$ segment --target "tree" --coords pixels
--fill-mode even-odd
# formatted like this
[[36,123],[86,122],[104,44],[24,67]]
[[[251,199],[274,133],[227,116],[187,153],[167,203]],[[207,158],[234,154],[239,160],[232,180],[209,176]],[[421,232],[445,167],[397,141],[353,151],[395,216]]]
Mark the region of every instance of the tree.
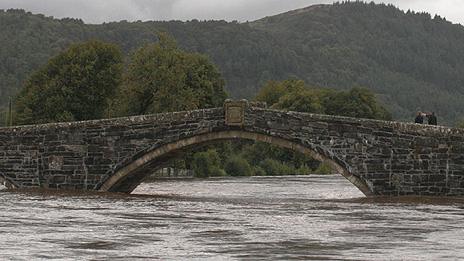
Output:
[[346,116],[360,118],[366,118],[384,120],[391,120],[392,118],[391,113],[380,104],[373,93],[367,89],[361,88],[354,88],[348,91],[322,91],[321,94],[322,106],[326,114],[335,115]]
[[305,84],[303,80],[289,79],[291,80],[280,81],[282,82],[276,81],[269,81],[260,89],[255,98],[257,101],[266,102],[268,106],[272,106],[277,103],[278,103],[280,99],[287,94],[292,93],[296,93],[305,89]]
[[277,160],[269,158],[267,158],[262,161],[261,162],[259,166],[265,171],[266,175],[272,176],[285,175],[294,175],[296,174],[296,170],[288,165],[284,164]]
[[195,153],[193,157],[192,166],[196,177],[202,178],[206,178],[212,176],[221,176],[225,175],[223,170],[220,167],[220,159],[219,155],[216,150],[210,148],[208,151]]
[[128,68],[120,98],[121,104],[124,104],[125,114],[132,115],[146,114],[162,112],[188,110],[221,106],[226,96],[224,89],[224,81],[217,69],[206,57],[195,53],[188,53],[178,49],[175,40],[162,32],[159,36],[159,42],[155,44],[150,44],[141,48],[134,53]]
[[277,103],[271,107],[278,109],[282,109],[292,111],[306,112],[313,113],[326,113],[320,102],[320,96],[318,91],[310,90],[304,90],[296,92],[289,92],[285,95],[281,97]]
[[252,168],[248,162],[248,161],[241,157],[237,155],[231,157],[226,161],[224,169],[227,174],[233,176],[251,176],[253,172]]
[[53,58],[44,66],[34,73],[26,82],[24,87],[16,99],[16,106],[17,124],[27,124],[83,120],[103,118],[108,105],[108,101],[114,94],[121,81],[122,67],[122,56],[119,48],[114,45],[97,41],[91,41],[86,43],[76,44]]
[[307,87],[304,82],[300,80],[287,80],[280,82],[268,82],[258,93],[256,100],[265,102],[273,108],[278,109],[303,112],[327,114],[332,115],[377,119],[386,120],[391,120],[392,116],[377,100],[376,96],[368,89],[356,87],[348,91],[338,91],[331,89],[316,87]]

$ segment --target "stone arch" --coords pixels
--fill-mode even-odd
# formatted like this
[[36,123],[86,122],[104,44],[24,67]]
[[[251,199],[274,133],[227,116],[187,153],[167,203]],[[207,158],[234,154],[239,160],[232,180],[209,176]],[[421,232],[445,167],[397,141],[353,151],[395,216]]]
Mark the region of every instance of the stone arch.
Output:
[[121,192],[130,193],[140,184],[147,174],[149,170],[155,170],[161,168],[171,158],[177,153],[193,147],[217,141],[224,140],[244,139],[249,140],[259,141],[300,152],[313,158],[319,161],[328,163],[332,168],[336,170],[367,196],[373,195],[366,182],[362,179],[356,176],[351,173],[351,167],[349,166],[332,153],[328,151],[312,148],[310,144],[305,145],[300,142],[288,140],[266,134],[257,133],[240,130],[213,132],[186,138],[159,146],[143,154],[128,164],[120,168],[105,180],[98,190],[102,192]]

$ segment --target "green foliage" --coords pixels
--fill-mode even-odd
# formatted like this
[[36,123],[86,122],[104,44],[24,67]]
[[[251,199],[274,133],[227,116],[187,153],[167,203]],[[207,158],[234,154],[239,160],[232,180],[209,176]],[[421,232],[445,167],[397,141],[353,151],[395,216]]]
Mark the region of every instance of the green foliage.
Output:
[[250,144],[245,144],[235,151],[237,153],[241,153],[244,158],[253,166],[258,166],[264,158],[269,158],[273,159],[278,160],[287,164],[291,164],[296,168],[306,165],[312,167],[317,167],[318,162],[305,156],[304,154],[287,149],[283,149],[277,146],[261,142],[255,142]]
[[223,176],[224,172],[220,168],[220,159],[219,155],[216,150],[210,148],[208,151],[195,153],[193,157],[192,168],[194,171],[196,177],[201,178],[205,178],[213,176]]
[[463,113],[464,109],[459,108],[464,94],[464,62],[464,48],[460,45],[464,40],[464,28],[459,25],[454,25],[439,17],[431,18],[429,14],[409,12],[405,13],[391,5],[367,4],[361,1],[339,3],[329,6],[318,6],[262,19],[251,23],[252,27],[272,34],[288,44],[287,49],[294,50],[298,61],[287,71],[313,85],[341,89],[348,86],[365,86],[374,91],[389,108],[396,118],[404,119],[410,121],[417,109],[436,111],[448,123]]
[[363,118],[379,119],[384,120],[391,120],[391,115],[378,101],[374,94],[366,88],[353,88],[348,91],[338,91],[331,89],[318,88],[305,86],[304,82],[300,80],[287,80],[280,82],[269,82],[258,92],[256,100],[265,102],[273,108],[294,111],[316,113]]
[[296,174],[299,175],[308,175],[314,172],[308,167],[310,166],[304,165],[303,165],[301,166],[300,167],[296,169]]
[[346,116],[360,118],[365,118],[385,120],[391,120],[392,118],[391,114],[377,100],[373,93],[367,89],[361,88],[354,88],[345,92],[328,91],[322,92],[321,99],[322,106],[325,114]]
[[173,39],[162,33],[158,43],[146,45],[135,52],[130,62],[120,98],[120,104],[125,104],[125,114],[136,115],[172,111],[177,111],[216,107],[221,106],[226,96],[224,89],[224,82],[215,66],[204,56],[197,54],[185,52],[177,48],[177,45]]
[[201,152],[194,155],[193,161],[192,165],[195,177],[202,178],[206,178],[210,176],[210,172],[211,168],[209,162],[209,156],[207,152]]
[[253,170],[247,160],[239,156],[232,156],[226,161],[225,166],[225,171],[228,175],[235,176],[250,176],[253,174]]
[[[280,80],[297,77],[311,85],[339,89],[355,86],[364,86],[375,92],[396,118],[411,121],[416,110],[435,111],[443,123],[454,124],[464,113],[462,102],[464,98],[464,26],[454,25],[439,17],[432,18],[429,14],[409,12],[405,13],[391,5],[373,4],[351,1],[332,5],[318,6],[278,15],[247,23],[228,23],[223,21],[157,22],[123,22],[98,25],[85,25],[81,20],[69,19],[59,20],[18,10],[0,11],[0,23],[2,30],[0,41],[0,107],[6,107],[8,97],[17,94],[24,81],[33,72],[45,64],[48,59],[68,47],[70,43],[96,39],[118,44],[125,53],[131,53],[146,44],[157,40],[153,32],[166,30],[178,40],[180,48],[190,52],[198,52],[206,55],[217,65],[225,79],[228,92],[235,98],[253,98],[262,84],[270,80]],[[164,108],[149,108],[155,110]]]
[[211,175],[209,176],[214,177],[220,177],[227,176],[227,173],[222,169],[218,167],[213,167],[211,171]]
[[285,164],[282,163],[277,160],[269,158],[266,159],[260,162],[259,167],[263,169],[266,174],[266,175],[270,176],[289,175],[293,175],[297,174],[295,169],[290,167]]
[[0,109],[0,127],[11,126],[13,126],[17,123],[14,121],[15,115],[12,107],[10,111],[10,109]]
[[333,172],[332,168],[331,167],[328,163],[322,162],[321,162],[317,169],[316,168],[313,172],[314,174],[325,175],[332,174]]
[[284,96],[289,93],[297,93],[305,90],[305,85],[304,81],[298,80],[286,80],[281,82],[277,81],[268,81],[258,92],[255,99],[262,102],[266,102],[268,106],[272,106],[277,103],[278,103],[280,99]]
[[122,59],[120,50],[116,46],[98,41],[91,41],[85,43],[73,45],[67,50],[53,58],[44,66],[34,73],[26,82],[25,86],[16,99],[16,106],[17,124],[23,124],[74,121],[103,118],[109,100],[115,92],[121,81]]
[[251,175],[256,176],[265,176],[266,174],[265,170],[259,166],[255,166],[254,168],[253,166],[253,174]]
[[462,120],[460,121],[456,124],[457,129],[458,128],[464,128],[464,120]]
[[305,112],[316,113],[324,113],[326,112],[322,106],[321,101],[320,92],[313,90],[304,90],[297,92],[290,92],[280,98],[278,102],[272,106],[273,108],[286,110],[293,111]]

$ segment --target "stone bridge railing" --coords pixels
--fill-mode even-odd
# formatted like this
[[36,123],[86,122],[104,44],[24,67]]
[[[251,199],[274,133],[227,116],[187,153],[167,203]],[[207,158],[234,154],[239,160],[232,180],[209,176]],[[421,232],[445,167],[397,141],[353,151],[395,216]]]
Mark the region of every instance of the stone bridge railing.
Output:
[[409,195],[464,196],[464,130],[441,127],[361,119],[272,110],[256,106],[245,101],[236,102],[228,101],[223,108],[219,108],[102,120],[4,128],[0,128],[0,182],[12,188],[50,188],[130,192],[142,181],[145,176],[162,167],[179,152],[212,142],[234,139],[248,139],[270,143],[302,152],[319,160],[328,162],[357,187],[367,195]]

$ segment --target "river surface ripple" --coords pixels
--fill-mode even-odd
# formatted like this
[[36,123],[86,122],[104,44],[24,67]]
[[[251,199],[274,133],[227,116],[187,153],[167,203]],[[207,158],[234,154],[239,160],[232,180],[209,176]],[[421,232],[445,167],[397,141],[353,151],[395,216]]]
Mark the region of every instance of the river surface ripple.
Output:
[[70,260],[136,260],[140,259],[179,260],[396,260],[453,260],[464,259],[464,201],[459,199],[366,199],[355,187],[339,176],[289,176],[279,177],[226,178],[205,180],[168,180],[141,184],[132,195],[34,192],[0,192],[0,260],[30,260],[47,259]]

